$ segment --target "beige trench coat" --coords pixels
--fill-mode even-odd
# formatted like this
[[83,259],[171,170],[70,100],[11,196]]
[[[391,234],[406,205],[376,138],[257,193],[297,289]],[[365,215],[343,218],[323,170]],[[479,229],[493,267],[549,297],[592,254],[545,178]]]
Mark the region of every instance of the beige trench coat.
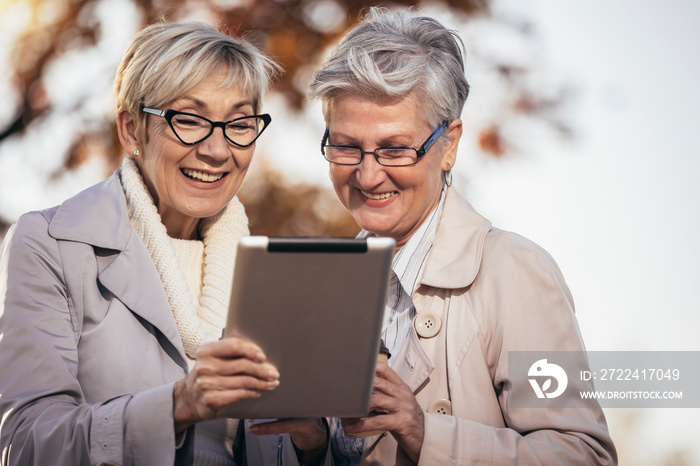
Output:
[[[425,414],[425,434],[419,465],[453,465],[616,464],[616,452],[601,409],[515,409],[509,407],[509,391],[531,390],[531,386],[514,385],[508,389],[508,352],[516,350],[585,350],[574,313],[573,299],[559,269],[547,252],[521,236],[496,229],[451,188],[446,199],[434,242],[413,300],[419,318],[430,311],[439,321],[440,331],[432,338],[421,338],[413,328],[392,367],[412,389]],[[409,464],[391,435],[366,439],[363,465]]]

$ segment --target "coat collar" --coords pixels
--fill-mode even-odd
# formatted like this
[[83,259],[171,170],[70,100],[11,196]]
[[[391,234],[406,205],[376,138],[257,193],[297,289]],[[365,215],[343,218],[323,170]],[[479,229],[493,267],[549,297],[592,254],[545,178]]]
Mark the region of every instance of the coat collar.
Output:
[[134,231],[129,221],[126,201],[120,179],[120,170],[117,170],[111,177],[65,201],[57,210],[49,225],[49,234],[56,239],[60,240],[86,243],[96,248],[96,260],[98,264],[98,281],[133,312],[157,328],[167,339],[179,355],[177,363],[186,368],[187,364],[183,347],[162,283],[151,258],[143,242]]
[[111,177],[79,193],[59,206],[49,225],[49,234],[56,239],[81,242],[100,248],[121,251],[126,247],[132,233],[127,213],[127,207],[121,184],[118,169]]
[[473,207],[460,195],[450,188],[447,193],[443,210],[438,226],[432,249],[429,253],[420,283],[431,287],[449,289],[463,288],[469,286],[475,279],[479,269],[482,257],[485,239],[492,226],[490,222],[475,211]]

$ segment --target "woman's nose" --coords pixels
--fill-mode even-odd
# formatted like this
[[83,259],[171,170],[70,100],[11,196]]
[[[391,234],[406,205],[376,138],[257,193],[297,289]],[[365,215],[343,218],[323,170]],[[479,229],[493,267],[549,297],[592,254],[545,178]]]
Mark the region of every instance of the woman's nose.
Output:
[[232,156],[232,145],[224,136],[223,128],[217,127],[207,139],[199,143],[198,152],[200,155],[205,156],[217,161],[224,161]]
[[360,164],[358,166],[356,174],[358,182],[365,188],[370,188],[378,185],[386,179],[386,174],[385,167],[379,164],[374,153],[365,153]]

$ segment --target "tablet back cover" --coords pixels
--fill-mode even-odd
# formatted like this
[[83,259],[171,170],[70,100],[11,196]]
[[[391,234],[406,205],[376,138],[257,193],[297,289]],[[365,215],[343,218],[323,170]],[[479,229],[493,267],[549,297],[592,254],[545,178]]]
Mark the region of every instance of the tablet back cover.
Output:
[[358,417],[368,414],[394,244],[389,238],[370,238],[363,240],[320,238],[316,239],[249,237],[240,242],[237,254],[229,316],[226,333],[240,334],[257,343],[280,372],[280,384],[275,390],[263,393],[261,397],[231,404],[217,412],[218,417],[250,418],[323,417]]

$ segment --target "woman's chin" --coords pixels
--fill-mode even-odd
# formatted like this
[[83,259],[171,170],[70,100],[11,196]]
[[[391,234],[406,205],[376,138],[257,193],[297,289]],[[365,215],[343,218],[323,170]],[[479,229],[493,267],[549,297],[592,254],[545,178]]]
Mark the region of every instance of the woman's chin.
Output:
[[382,218],[372,218],[375,216],[360,215],[356,215],[355,220],[361,228],[378,236],[385,236],[392,237],[394,222],[388,222],[386,216],[382,216]]
[[212,217],[224,210],[228,202],[201,202],[199,203],[194,203],[181,211],[183,215],[194,218],[201,219]]

